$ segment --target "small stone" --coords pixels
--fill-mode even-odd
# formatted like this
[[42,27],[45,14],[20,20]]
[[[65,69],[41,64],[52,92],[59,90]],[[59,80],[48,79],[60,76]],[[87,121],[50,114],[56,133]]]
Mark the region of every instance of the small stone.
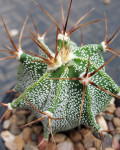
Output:
[[77,142],[82,140],[82,138],[81,134],[77,131],[74,130],[70,132],[70,137],[73,142]]
[[31,141],[31,139],[32,129],[29,127],[27,127],[23,129],[23,138],[26,142]]
[[85,149],[82,143],[78,142],[80,143],[75,144],[74,150],[85,150]]
[[91,136],[92,135],[88,136],[83,139],[83,142],[85,149],[89,149],[88,148],[93,146],[93,140]]
[[28,110],[21,109],[15,113],[18,115],[29,115],[31,112],[32,111]]
[[113,97],[110,102],[109,104],[115,104],[115,97]]
[[88,129],[84,129],[84,128],[80,130],[80,134],[84,137],[88,136],[92,134],[91,132],[92,131]]
[[48,143],[48,141],[43,139],[45,138],[44,137],[42,133],[38,138],[38,143],[39,147],[38,145],[39,149],[39,150],[43,150],[45,147],[46,149],[46,147]]
[[92,135],[91,136],[92,140],[93,138],[94,145],[98,150],[102,145],[101,144],[101,140],[100,140]]
[[32,133],[31,136],[31,140],[33,141],[37,141],[38,137],[36,133]]
[[[12,112],[13,115],[16,115],[17,111],[17,109],[13,109]],[[17,100],[15,99],[17,98],[13,98],[13,101]]]
[[16,136],[14,141],[17,147],[17,150],[23,150],[23,148],[25,144],[24,140],[18,136]]
[[40,150],[36,147],[38,146],[35,146],[28,142],[24,147],[24,150]]
[[105,148],[105,150],[114,150],[116,149],[110,148]]
[[117,108],[116,109],[115,114],[119,119],[120,117],[120,107],[119,107]]
[[74,150],[74,148],[73,143],[65,141],[60,143],[57,145],[58,150]]
[[4,120],[3,123],[3,129],[8,129],[10,126],[10,120]]
[[116,129],[116,133],[119,134],[120,134],[120,127],[117,127]]
[[65,141],[69,142],[73,142],[72,141],[71,139],[67,137],[65,140]]
[[11,124],[16,124],[17,116],[16,115],[12,115],[12,117],[10,119],[10,124],[13,125]]
[[120,127],[120,119],[116,117],[113,118],[113,123],[115,126],[116,127]]
[[8,131],[3,131],[1,134],[2,139],[6,142],[13,141],[14,141],[15,137],[15,136]]
[[97,122],[103,130],[108,130],[108,127],[106,122],[102,115],[97,115],[96,120]]
[[103,144],[103,149],[111,147],[112,143],[112,136],[110,134],[106,134],[103,139],[102,146]]
[[[108,123],[108,129],[112,131],[115,131],[115,129],[112,122],[110,120]],[[111,132],[112,135],[115,135],[115,132]]]
[[28,116],[27,121],[27,123],[29,123],[33,121],[34,121],[35,117],[36,118],[35,114],[32,113],[32,114]]
[[[54,139],[56,143],[59,143],[64,141],[66,137],[67,136],[61,133],[59,133],[54,135]],[[50,140],[51,141],[53,142],[52,136]]]
[[103,115],[106,120],[108,121],[112,121],[113,117],[113,115],[108,113],[106,113]]
[[38,135],[40,135],[40,134],[42,130],[42,126],[33,126],[32,128],[34,132]]
[[18,150],[17,147],[17,145],[13,142],[15,141],[8,141],[4,143],[5,147],[9,150]]
[[119,140],[120,142],[120,134],[117,134],[113,137]]
[[91,147],[86,150],[98,150],[94,147]]
[[19,114],[21,115],[17,115],[16,125],[17,124],[19,126],[21,126],[25,124],[26,123],[26,119],[25,115]]
[[11,125],[9,131],[10,129],[10,131],[13,135],[17,135],[21,132],[17,125],[16,124],[12,124],[14,125]]
[[116,109],[115,104],[110,104],[106,107],[105,112],[107,112],[113,114],[114,113]]
[[111,0],[104,0],[105,5],[106,4],[110,4],[111,2]]
[[18,31],[17,29],[11,29],[13,30],[9,30],[11,31],[9,32],[12,37],[13,37],[17,36],[19,32]]
[[114,137],[112,143],[112,148],[116,149],[114,150],[120,149],[119,140],[118,139]]
[[56,144],[52,142],[50,142],[46,145],[48,146],[44,149],[47,150],[56,150]]

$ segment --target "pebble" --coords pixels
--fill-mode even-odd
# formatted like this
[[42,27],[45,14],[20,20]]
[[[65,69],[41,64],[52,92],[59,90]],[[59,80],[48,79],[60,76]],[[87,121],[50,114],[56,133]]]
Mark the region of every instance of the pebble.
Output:
[[65,141],[72,142],[72,140],[71,139],[67,137],[65,140]]
[[102,115],[97,115],[96,120],[97,122],[103,130],[108,130],[107,122],[105,120]]
[[24,150],[40,150],[36,147],[38,146],[35,146],[28,142],[24,147]]
[[18,136],[16,136],[14,141],[16,145],[17,149],[18,150],[23,150],[23,148],[25,144],[24,140]]
[[[108,129],[112,131],[115,131],[115,129],[112,122],[110,120],[108,123]],[[115,132],[111,132],[112,135],[115,135]]]
[[83,142],[85,149],[89,149],[88,148],[93,146],[93,140],[91,136],[92,135],[88,136],[83,139]]
[[36,133],[32,133],[31,136],[31,140],[33,141],[37,141],[38,137]]
[[106,107],[105,112],[113,114],[114,113],[116,109],[115,104],[110,104]]
[[8,141],[4,143],[6,148],[9,150],[18,150],[17,147],[17,145],[12,141]]
[[13,125],[11,124],[16,124],[17,116],[15,114],[11,116],[13,117],[10,118],[10,124]]
[[31,139],[32,129],[29,127],[27,127],[23,129],[23,138],[25,141],[26,142],[31,141]]
[[80,130],[80,134],[84,137],[88,136],[92,134],[91,130],[83,128]]
[[107,113],[103,115],[106,120],[108,121],[112,121],[113,119],[113,115],[108,113]]
[[115,127],[120,127],[120,119],[116,117],[113,118],[113,123]]
[[105,150],[114,150],[116,149],[110,148],[105,148]]
[[100,140],[92,135],[91,136],[92,140],[93,138],[94,145],[98,150],[101,146],[101,140]]
[[110,134],[106,134],[103,139],[102,146],[103,144],[103,149],[111,147],[112,143],[112,136]]
[[69,142],[66,141],[62,142],[57,145],[58,150],[74,150],[74,147],[72,142]]
[[36,117],[35,114],[31,113],[31,115],[29,115],[27,119],[27,123],[29,123],[33,121]]
[[3,123],[3,129],[8,129],[10,126],[10,120],[5,120]]
[[43,150],[45,147],[46,149],[46,147],[48,143],[48,141],[44,140],[43,142],[44,137],[42,133],[38,138],[38,143],[39,147],[38,145],[39,149],[39,150]]
[[112,143],[112,148],[116,149],[114,150],[120,149],[119,140],[118,139],[114,137]]
[[119,134],[120,134],[120,127],[117,127],[116,129],[116,133]]
[[3,131],[1,134],[2,139],[6,142],[13,141],[14,141],[15,137],[15,136],[8,131]]
[[119,119],[120,117],[120,107],[119,107],[117,108],[116,109],[115,114]]
[[70,137],[73,142],[77,142],[82,140],[82,138],[81,134],[77,131],[73,130],[72,132],[71,130],[69,137],[70,135]]
[[111,0],[104,0],[105,5],[106,4],[110,4],[111,2]]
[[42,130],[42,126],[33,126],[32,128],[34,132],[38,135],[40,135],[40,134]]
[[52,142],[49,142],[46,147],[45,150],[56,150],[56,144]]
[[19,127],[18,129],[18,126],[16,124],[12,124],[10,127],[9,131],[10,129],[10,131],[13,135],[17,135],[20,134],[21,131]]
[[25,124],[26,122],[26,116],[21,114],[20,114],[18,116],[17,114],[16,124],[19,126],[21,126]]
[[9,32],[12,37],[13,37],[17,36],[19,32],[18,31],[17,29],[11,29],[13,30],[9,30],[11,31]]
[[74,150],[85,150],[85,149],[82,143],[78,142],[80,143],[75,144]]
[[[62,142],[66,139],[66,135],[61,133],[57,133],[59,134],[55,134],[54,137],[55,142],[58,143]],[[50,139],[51,142],[53,142],[52,136]]]
[[94,147],[91,147],[86,150],[98,150]]
[[21,109],[15,113],[18,115],[28,115],[32,113],[30,112],[32,111],[28,110]]

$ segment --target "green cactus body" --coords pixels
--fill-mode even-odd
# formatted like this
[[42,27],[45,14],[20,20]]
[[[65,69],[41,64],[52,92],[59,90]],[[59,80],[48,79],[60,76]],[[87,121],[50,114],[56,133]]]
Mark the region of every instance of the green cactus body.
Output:
[[[25,76],[22,71],[18,70],[20,78],[24,80],[19,80],[19,84],[23,86],[20,87],[20,91],[24,91],[22,95],[17,99],[10,104],[12,109],[20,107],[23,108],[28,108],[33,110],[36,114],[38,118],[42,117],[43,115],[35,110],[30,106],[28,102],[24,99],[27,98],[32,105],[43,112],[47,112],[51,113],[53,118],[64,118],[59,120],[51,120],[51,125],[53,133],[54,133],[71,129],[79,125],[79,120],[80,110],[82,98],[83,85],[80,81],[74,80],[75,81],[65,79],[57,80],[53,80],[49,78],[79,78],[82,74],[86,72],[88,61],[88,56],[92,56],[90,58],[89,73],[90,73],[98,69],[104,62],[102,55],[102,45],[100,50],[100,45],[88,45],[81,47],[75,48],[74,54],[74,58],[69,61],[65,64],[62,65],[56,69],[47,70],[46,64],[39,62],[33,62],[33,60],[40,60],[27,54],[23,53],[20,58],[20,62],[21,62],[20,66],[24,66],[23,67],[25,71]],[[95,118],[97,114],[104,110],[109,103],[112,98],[112,96],[97,88],[92,85],[88,84],[86,87],[83,110],[82,114],[81,123],[92,127],[99,132],[101,128],[96,122]],[[94,83],[107,90],[115,94],[119,93],[120,89],[109,76],[105,73],[104,69],[100,69],[95,75],[90,78]],[[47,118],[42,121],[44,128],[44,135],[46,139],[48,138],[50,133]]]

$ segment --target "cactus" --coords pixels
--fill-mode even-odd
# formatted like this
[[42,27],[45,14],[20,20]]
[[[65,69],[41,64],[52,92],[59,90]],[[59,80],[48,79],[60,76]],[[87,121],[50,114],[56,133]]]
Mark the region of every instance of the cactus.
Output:
[[[56,132],[68,130],[76,127],[82,124],[90,126],[99,133],[101,133],[103,129],[98,125],[96,121],[96,117],[100,112],[104,111],[106,107],[109,103],[113,97],[120,98],[120,88],[111,78],[105,71],[105,66],[117,56],[120,55],[112,48],[107,46],[113,41],[117,34],[120,28],[117,30],[109,40],[107,40],[107,20],[105,14],[106,32],[104,41],[99,44],[94,44],[84,45],[81,42],[81,46],[77,46],[70,38],[71,34],[78,29],[93,23],[98,22],[104,20],[102,19],[89,22],[80,26],[77,25],[94,10],[92,9],[76,22],[72,28],[66,33],[67,26],[72,0],[70,2],[66,23],[64,20],[64,15],[62,5],[60,0],[62,16],[62,31],[55,20],[51,17],[49,13],[44,10],[37,2],[33,2],[40,7],[49,18],[53,21],[57,28],[56,35],[56,40],[55,53],[52,52],[46,44],[44,40],[47,30],[41,37],[39,34],[35,25],[34,21],[32,17],[32,21],[36,31],[36,36],[26,25],[26,27],[32,36],[28,36],[39,48],[39,55],[26,51],[21,48],[21,41],[23,33],[24,28],[26,24],[28,17],[26,19],[21,30],[20,37],[19,36],[18,48],[14,43],[9,33],[2,16],[1,17],[4,26],[7,33],[12,44],[14,49],[7,46],[8,50],[0,50],[0,51],[7,52],[13,55],[0,59],[0,61],[8,59],[16,58],[20,63],[18,68],[17,81],[13,91],[21,92],[21,95],[14,101],[10,103],[6,104],[0,103],[0,104],[8,108],[6,112],[1,119],[2,120],[8,111],[17,108],[27,108],[32,110],[36,115],[38,119],[37,120],[23,126],[22,127],[41,121],[43,125],[44,129],[44,140],[48,140],[50,134],[55,134]],[[114,55],[111,59],[104,63],[102,53],[107,51],[111,51]]]

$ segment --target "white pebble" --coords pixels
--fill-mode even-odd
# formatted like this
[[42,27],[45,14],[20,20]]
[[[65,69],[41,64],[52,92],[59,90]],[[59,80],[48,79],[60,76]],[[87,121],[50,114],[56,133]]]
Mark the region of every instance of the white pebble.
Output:
[[3,129],[8,129],[10,125],[10,120],[5,120],[3,123]]
[[19,32],[18,31],[17,29],[14,29],[10,30],[10,35],[13,37],[17,36]]
[[13,141],[14,141],[15,137],[15,136],[8,131],[3,131],[1,134],[2,139],[6,142]]

